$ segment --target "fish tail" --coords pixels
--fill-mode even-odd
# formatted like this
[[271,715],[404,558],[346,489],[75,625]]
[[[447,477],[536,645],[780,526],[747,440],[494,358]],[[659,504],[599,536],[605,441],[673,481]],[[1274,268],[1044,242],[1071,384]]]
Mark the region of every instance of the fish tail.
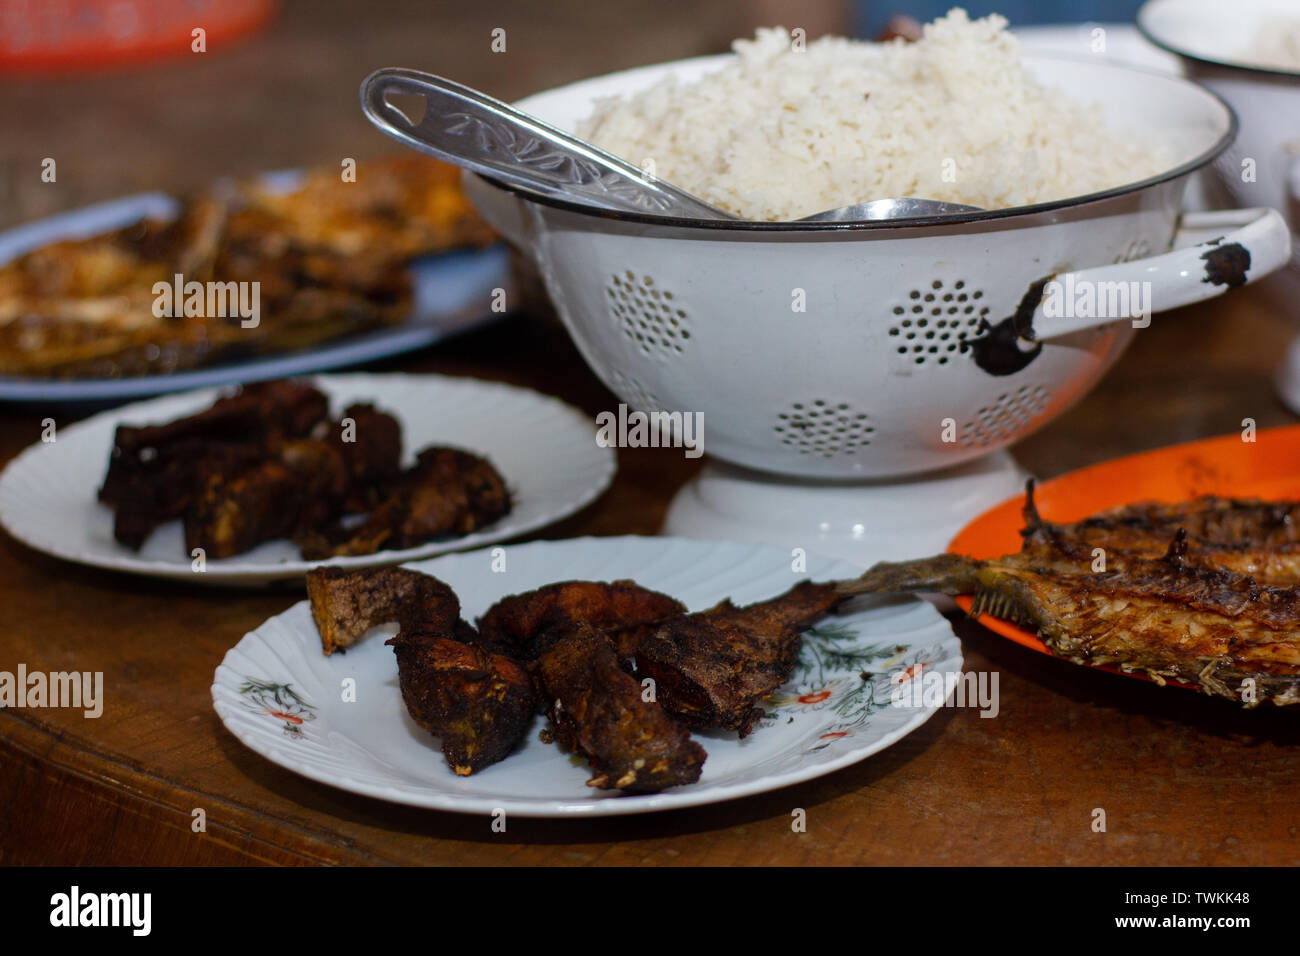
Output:
[[960,555],[944,554],[932,558],[896,563],[882,562],[872,567],[860,579],[840,583],[837,587],[843,596],[874,593],[913,592],[943,593],[954,596],[972,595],[973,603],[969,613],[973,617],[986,614],[1006,620],[1039,628],[1047,616],[1029,581],[1023,580],[1020,574],[997,562],[987,562]]
[[978,573],[984,564],[968,557],[951,554],[943,554],[935,557],[898,563],[882,562],[875,565],[858,579],[839,583],[837,587],[842,596],[876,593],[935,592],[955,595],[971,593],[978,587]]

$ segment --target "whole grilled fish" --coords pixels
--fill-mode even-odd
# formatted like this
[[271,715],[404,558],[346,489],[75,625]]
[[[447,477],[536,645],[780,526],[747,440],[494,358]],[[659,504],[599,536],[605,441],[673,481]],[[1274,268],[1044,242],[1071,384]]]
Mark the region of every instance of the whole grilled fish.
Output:
[[1231,569],[1210,567],[1188,560],[1188,536],[1180,531],[1161,557],[1129,556],[1120,566],[1094,573],[1087,564],[1073,565],[1034,550],[986,561],[950,554],[911,562],[878,564],[859,580],[841,585],[842,593],[932,592],[974,596],[973,615],[988,613],[1033,629],[1052,652],[1078,663],[1115,665],[1123,671],[1143,673],[1162,685],[1169,678],[1197,686],[1205,693],[1237,700],[1249,708],[1266,699],[1280,705],[1300,703],[1300,589],[1267,585]]

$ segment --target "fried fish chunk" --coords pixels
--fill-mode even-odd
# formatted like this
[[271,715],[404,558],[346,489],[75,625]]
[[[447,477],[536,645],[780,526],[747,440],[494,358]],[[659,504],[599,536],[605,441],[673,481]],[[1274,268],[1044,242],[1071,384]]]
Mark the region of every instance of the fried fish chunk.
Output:
[[188,553],[200,548],[208,558],[227,558],[249,550],[264,542],[289,535],[297,524],[300,479],[295,471],[279,460],[270,459],[232,476],[212,475],[190,503],[183,518],[185,545]]
[[[386,643],[393,646],[397,659],[401,692],[409,713],[418,724],[440,738],[442,750],[453,771],[460,776],[472,774],[510,755],[535,719],[536,701],[532,681],[521,664],[482,646],[452,639],[427,630],[403,629]],[[455,632],[466,636],[466,624]]]
[[[326,251],[342,261],[373,258],[406,260],[412,257],[459,247],[480,247],[497,239],[463,191],[459,167],[422,156],[398,154],[357,164],[355,182],[342,182],[337,167],[308,170],[299,188],[287,193],[251,180],[240,185],[241,208],[267,218],[277,226],[270,239],[277,246],[287,244],[308,249]],[[255,239],[268,234],[255,219],[246,230],[239,221],[231,224],[231,231]]]
[[522,660],[533,660],[559,635],[579,623],[589,623],[611,637],[624,658],[632,657],[648,626],[686,613],[685,605],[670,596],[644,588],[629,580],[619,580],[611,583],[584,581],[561,582],[502,599],[492,606],[477,622],[480,633]]
[[[349,404],[338,421],[330,421],[328,396],[308,384],[285,379],[249,385],[198,413],[160,425],[119,426],[99,499],[114,511],[115,537],[124,545],[138,549],[158,526],[181,517],[188,549],[202,548],[209,557],[228,558],[274,538],[290,537],[308,560],[410,547],[435,537],[469,534],[509,513],[511,500],[503,478],[486,459],[458,449],[435,446],[421,451],[411,469],[401,472],[402,432],[397,418],[366,403]],[[359,526],[348,523],[349,515],[365,515]]]
[[280,444],[274,451],[274,457],[292,471],[297,481],[297,498],[292,509],[294,522],[289,536],[294,537],[323,523],[333,520],[342,512],[353,483],[348,462],[336,443],[315,439],[298,439]]
[[341,511],[350,486],[347,465],[339,451],[330,443],[312,439],[300,439],[279,444],[269,455],[245,471],[201,471],[200,489],[190,502],[184,516],[184,531],[187,550],[202,548],[208,557],[225,558],[245,552],[266,541],[303,534],[325,521],[333,520]]
[[609,637],[587,623],[579,623],[564,632],[535,662],[534,671],[559,742],[568,748],[587,757],[596,774],[587,783],[590,787],[648,793],[698,781],[707,755],[703,747],[656,703],[645,699],[641,683],[623,670],[622,662]]
[[217,481],[230,479],[262,461],[271,443],[304,437],[328,415],[328,398],[316,388],[304,383],[281,380],[244,386],[239,392],[218,399],[210,408],[166,424],[142,426],[118,426],[107,472],[98,499],[115,510],[115,539],[129,547],[138,549],[157,526],[182,516],[200,490]]
[[351,646],[371,627],[396,620],[400,632],[386,643],[394,648],[403,700],[413,720],[438,737],[448,763],[457,775],[469,775],[508,756],[530,728],[537,706],[532,680],[521,664],[481,643],[473,627],[460,618],[459,601],[452,589],[438,578],[408,569],[389,567],[351,571],[339,568],[318,568],[308,572],[307,585],[311,608],[326,655]]
[[637,676],[653,678],[660,703],[690,727],[727,729],[746,737],[763,712],[759,702],[788,680],[798,659],[802,630],[838,605],[845,597],[838,584],[802,582],[779,597],[739,608],[728,600],[707,611],[671,619],[648,632],[635,652]]
[[454,634],[459,616],[459,602],[451,588],[435,577],[402,567],[383,567],[352,570],[336,567],[317,567],[306,573],[306,585],[312,614],[322,641],[324,655],[350,647],[370,629],[384,623],[395,622],[412,631]]
[[178,442],[168,447],[166,453],[152,460],[128,477],[116,476],[117,484],[106,492],[111,495],[114,514],[113,534],[117,542],[131,549],[139,549],[159,526],[182,517],[193,505],[197,492],[213,481],[223,481],[245,472],[265,459],[259,446],[189,440]]
[[187,204],[175,221],[144,220],[102,235],[56,242],[29,252],[0,267],[0,373],[62,377],[113,376],[169,371],[209,359],[220,347],[218,330],[205,320],[156,315],[154,285],[159,282],[171,283],[177,271],[198,282],[210,279],[219,235],[228,211],[228,196],[219,190]]
[[321,559],[332,556],[370,554],[381,549],[405,549],[445,535],[466,535],[498,520],[510,511],[511,500],[503,478],[486,459],[454,448],[433,447],[420,452],[413,467],[401,475],[363,523],[352,529],[328,528],[303,543],[303,554],[309,559]]
[[395,417],[368,403],[355,403],[345,408],[340,420],[340,426],[331,430],[329,440],[342,456],[349,473],[349,494],[345,509],[350,513],[365,512],[375,505],[384,485],[397,477],[401,472],[402,433],[400,424]]

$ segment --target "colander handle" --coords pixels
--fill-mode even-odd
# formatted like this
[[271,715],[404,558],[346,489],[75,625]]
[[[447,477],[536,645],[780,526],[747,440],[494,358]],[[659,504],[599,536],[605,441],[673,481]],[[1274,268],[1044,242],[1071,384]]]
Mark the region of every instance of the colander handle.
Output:
[[1184,214],[1174,241],[1173,252],[1122,263],[1059,274],[1044,283],[1041,299],[1022,334],[1029,339],[1046,340],[1120,321],[1130,321],[1139,329],[1149,324],[1151,314],[1216,297],[1230,289],[1250,283],[1284,266],[1290,258],[1291,236],[1284,218],[1274,208],[1257,208]]

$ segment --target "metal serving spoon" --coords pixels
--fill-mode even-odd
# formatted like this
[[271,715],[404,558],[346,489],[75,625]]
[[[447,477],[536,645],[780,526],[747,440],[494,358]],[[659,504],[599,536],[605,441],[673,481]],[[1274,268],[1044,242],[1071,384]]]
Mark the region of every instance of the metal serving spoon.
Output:
[[957,203],[907,197],[874,200],[821,212],[795,221],[802,222],[845,222],[917,218],[983,211],[980,207]]
[[[699,219],[740,220],[738,216],[718,208],[598,148],[491,97],[447,79],[412,70],[392,68],[375,71],[363,81],[360,92],[362,109],[369,120],[386,134],[412,148],[534,194],[583,203],[614,211]],[[978,207],[920,199],[907,198],[873,200],[804,217],[800,222],[841,222],[925,217],[977,211]],[[416,95],[425,99],[424,115],[415,121],[385,99],[389,94]]]

